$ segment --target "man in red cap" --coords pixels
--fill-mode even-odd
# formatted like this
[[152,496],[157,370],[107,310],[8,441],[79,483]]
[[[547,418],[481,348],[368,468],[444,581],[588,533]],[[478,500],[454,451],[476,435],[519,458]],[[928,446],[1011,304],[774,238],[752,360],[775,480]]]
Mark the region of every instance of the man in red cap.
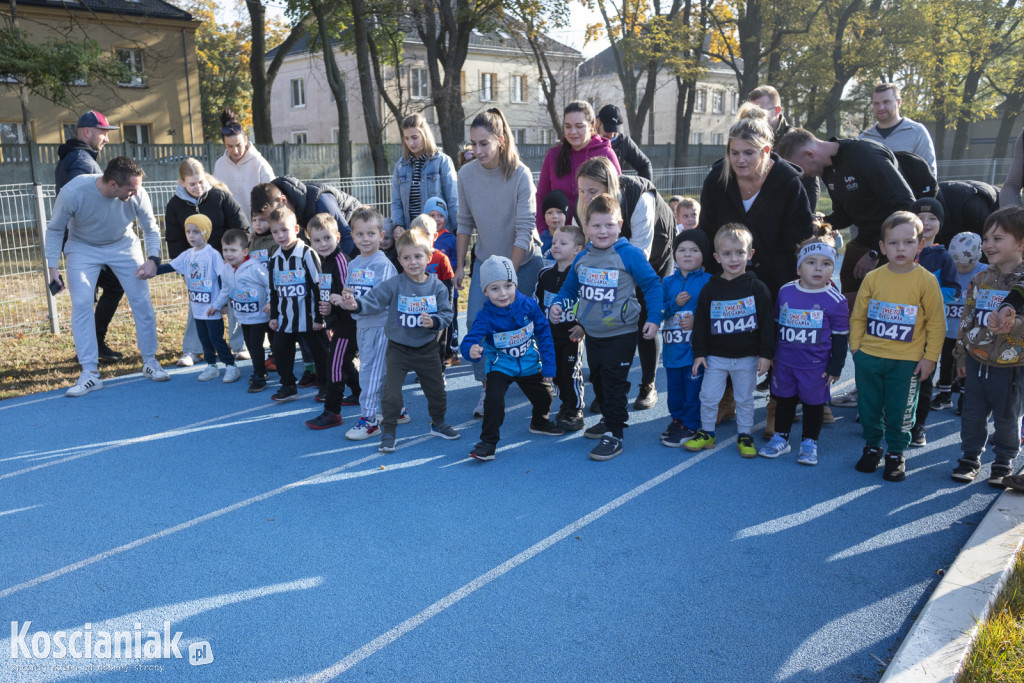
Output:
[[[58,195],[64,185],[77,176],[85,174],[100,174],[104,171],[97,162],[98,154],[109,141],[109,131],[119,129],[111,124],[103,114],[93,109],[80,116],[77,124],[76,137],[63,143],[58,149],[58,161],[55,171],[55,184]],[[100,361],[115,362],[123,359],[123,354],[108,347],[105,340],[108,327],[117,309],[124,292],[117,278],[108,267],[104,267],[99,274],[96,286],[103,291],[96,304],[95,321]]]

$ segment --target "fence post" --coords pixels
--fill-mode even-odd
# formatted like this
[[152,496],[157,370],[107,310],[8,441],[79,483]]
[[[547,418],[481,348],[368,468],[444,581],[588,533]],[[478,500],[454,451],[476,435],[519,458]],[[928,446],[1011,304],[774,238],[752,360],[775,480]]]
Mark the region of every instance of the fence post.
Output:
[[992,160],[990,174],[989,184],[995,186],[996,182],[997,159],[993,158]]
[[54,295],[50,292],[48,268],[46,260],[46,217],[45,206],[41,184],[36,183],[32,186],[35,198],[37,221],[37,226],[39,233],[39,242],[41,247],[44,284],[44,294],[46,298],[50,323],[50,330],[52,334],[59,334],[59,325],[58,314]]
[[283,171],[282,175],[289,175],[290,166],[289,151],[289,143],[285,140],[282,144],[282,155]]

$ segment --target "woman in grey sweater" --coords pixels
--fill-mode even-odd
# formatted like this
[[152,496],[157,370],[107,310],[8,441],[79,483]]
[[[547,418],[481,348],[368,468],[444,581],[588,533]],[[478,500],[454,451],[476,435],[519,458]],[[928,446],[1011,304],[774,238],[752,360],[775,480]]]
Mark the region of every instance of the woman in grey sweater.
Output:
[[[534,220],[536,213],[535,188],[530,170],[520,160],[513,135],[501,110],[493,107],[477,115],[470,125],[470,140],[474,160],[461,167],[458,176],[458,210],[456,288],[460,287],[465,275],[466,258],[471,236],[475,233],[474,257],[467,303],[467,330],[484,304],[483,290],[478,283],[478,267],[492,255],[508,257],[516,268],[520,292],[533,297],[540,270],[543,264]],[[483,364],[475,364],[473,371],[482,384],[485,380]],[[483,391],[473,415],[483,416]]]

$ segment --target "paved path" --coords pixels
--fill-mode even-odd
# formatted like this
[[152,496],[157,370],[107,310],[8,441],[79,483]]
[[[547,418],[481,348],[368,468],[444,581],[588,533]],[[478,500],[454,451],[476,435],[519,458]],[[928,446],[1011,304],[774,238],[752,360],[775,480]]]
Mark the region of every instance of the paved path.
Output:
[[[720,447],[695,455],[656,442],[667,421],[664,394],[654,410],[632,414],[624,454],[604,464],[585,457],[593,443],[576,434],[556,439],[528,434],[529,408],[514,387],[497,460],[480,464],[465,457],[478,436],[479,422],[468,419],[478,394],[467,363],[449,373],[449,418],[465,436],[450,442],[426,436],[425,401],[412,381],[405,387],[413,423],[399,427],[399,452],[378,455],[375,442],[344,441],[358,409],[345,409],[345,427],[313,433],[302,424],[321,410],[308,389],[297,402],[272,406],[268,392],[249,396],[241,384],[196,383],[197,369],[175,371],[169,384],[130,378],[108,381],[104,390],[77,400],[50,393],[0,403],[4,440],[0,455],[0,681],[85,679],[89,667],[128,665],[132,680],[296,680],[318,675],[356,680],[595,680],[836,681],[877,680],[926,598],[997,494],[983,480],[963,487],[948,478],[957,455],[959,421],[950,410],[932,414],[928,447],[910,452],[908,480],[896,485],[852,469],[862,445],[852,410],[835,410],[840,422],[824,430],[819,467],[800,467],[792,454],[773,461],[738,457],[734,423],[719,430]],[[57,631],[130,631],[182,632],[178,647],[186,659],[189,645],[207,642],[215,661],[195,669],[179,659],[26,660],[7,622],[31,623],[24,642],[54,645]],[[163,667],[162,673],[140,673],[138,663]]]

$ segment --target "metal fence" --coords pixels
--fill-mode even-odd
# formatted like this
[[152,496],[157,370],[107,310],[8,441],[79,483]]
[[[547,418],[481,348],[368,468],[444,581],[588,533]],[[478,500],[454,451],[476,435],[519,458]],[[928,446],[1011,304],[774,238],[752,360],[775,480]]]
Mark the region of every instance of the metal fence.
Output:
[[[0,184],[0,337],[69,329],[70,301],[67,295],[54,297],[48,292],[44,251],[45,220],[51,215],[55,192],[54,185]],[[389,215],[391,176],[369,176],[357,178],[315,177],[310,179],[330,184]],[[974,179],[994,184],[1005,177],[1012,159],[964,160],[939,162],[939,176],[941,180]],[[665,196],[676,194],[698,196],[708,169],[707,165],[682,168],[661,168],[654,171],[654,183]],[[183,309],[188,299],[180,277],[163,275],[150,281],[154,305],[158,312]],[[176,182],[166,181],[153,182],[147,181],[144,185],[151,199],[159,223],[163,228],[163,209],[175,192]],[[162,245],[163,256],[167,258],[166,245]]]

